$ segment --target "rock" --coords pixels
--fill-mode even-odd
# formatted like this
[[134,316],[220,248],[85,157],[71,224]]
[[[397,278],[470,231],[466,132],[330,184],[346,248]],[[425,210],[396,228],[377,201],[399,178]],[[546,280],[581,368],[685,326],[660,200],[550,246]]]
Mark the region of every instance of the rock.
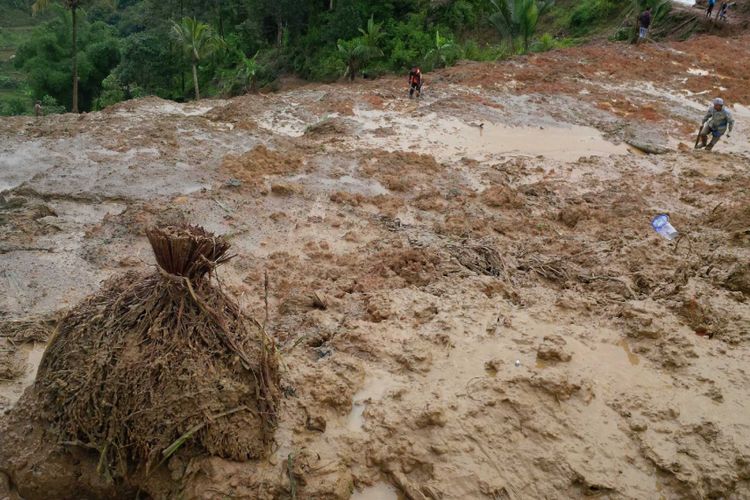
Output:
[[724,286],[731,291],[740,292],[745,295],[750,296],[750,264],[744,263],[736,266],[730,273],[724,282]]
[[544,338],[537,350],[537,358],[541,360],[554,362],[558,361],[567,362],[572,358],[572,355],[564,350],[566,342],[562,336],[558,335],[549,335],[544,337]]
[[313,431],[321,432],[325,432],[327,425],[327,423],[324,417],[320,415],[310,415],[308,414],[306,422],[306,429]]
[[666,138],[661,136],[657,131],[647,129],[641,126],[634,126],[626,129],[625,134],[624,142],[633,147],[648,154],[664,154],[670,151],[666,146]]

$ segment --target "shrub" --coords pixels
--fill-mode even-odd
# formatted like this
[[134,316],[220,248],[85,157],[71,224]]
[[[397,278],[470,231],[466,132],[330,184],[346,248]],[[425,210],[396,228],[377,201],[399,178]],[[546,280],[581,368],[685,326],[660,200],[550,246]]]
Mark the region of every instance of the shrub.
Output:
[[4,116],[8,116],[28,114],[30,110],[26,100],[19,97],[8,97],[0,101],[0,115]]

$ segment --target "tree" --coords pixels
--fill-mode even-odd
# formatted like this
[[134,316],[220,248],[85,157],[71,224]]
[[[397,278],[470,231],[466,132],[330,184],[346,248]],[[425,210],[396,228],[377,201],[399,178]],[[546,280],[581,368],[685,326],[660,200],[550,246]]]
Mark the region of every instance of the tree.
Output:
[[535,31],[539,17],[545,13],[554,4],[554,0],[490,0],[495,9],[494,13],[490,15],[489,21],[501,34],[509,39],[513,51],[515,52],[515,39],[521,37],[523,41],[524,51],[528,51],[530,41]]
[[384,35],[381,29],[381,24],[375,23],[372,16],[368,21],[366,29],[359,28],[361,35],[349,41],[339,40],[337,44],[339,54],[346,66],[346,71],[344,75],[349,77],[350,81],[354,81],[356,74],[360,68],[372,60],[384,56],[383,50],[379,46]]
[[[72,94],[72,113],[78,113],[78,67],[77,44],[77,12],[83,0],[58,0],[63,6],[71,11],[72,17]],[[36,0],[32,5],[32,12],[34,15],[47,8],[53,0]]]
[[372,57],[381,57],[383,54],[380,48],[380,44],[384,34],[382,31],[382,25],[374,22],[374,17],[371,16],[367,23],[366,29],[359,28],[359,32],[361,33],[362,42],[371,52]]
[[173,36],[190,58],[192,65],[192,70],[196,100],[200,100],[199,86],[197,68],[200,61],[214,53],[222,44],[221,38],[215,34],[209,25],[198,21],[194,18],[183,18],[180,23],[172,22],[172,32]]
[[425,56],[425,59],[432,62],[436,67],[444,67],[448,65],[450,59],[456,52],[457,46],[450,38],[440,36],[439,30],[436,30],[435,37],[433,41],[433,45]]
[[70,34],[72,27],[72,16],[70,11],[59,6],[54,7],[59,15],[35,27],[28,38],[18,47],[13,65],[24,73],[34,99],[39,99],[46,95],[52,96],[68,110],[73,110],[73,96],[76,95],[78,112],[90,110],[94,100],[100,92],[102,82],[121,61],[119,42],[114,28],[100,21],[90,23],[85,15],[80,17],[77,27],[77,92],[72,95],[70,83],[74,74],[67,58],[72,49]]

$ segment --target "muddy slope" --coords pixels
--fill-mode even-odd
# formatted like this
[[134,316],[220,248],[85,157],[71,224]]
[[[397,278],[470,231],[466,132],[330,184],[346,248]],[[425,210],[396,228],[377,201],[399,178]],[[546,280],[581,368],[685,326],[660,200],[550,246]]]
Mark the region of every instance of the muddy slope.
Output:
[[[96,289],[107,275],[154,265],[143,231],[153,223],[198,222],[229,237],[238,256],[218,275],[224,287],[261,321],[266,317],[264,275],[269,276],[268,328],[282,348],[284,394],[274,456],[269,461],[236,463],[213,458],[185,463],[177,456],[168,465],[174,487],[188,498],[288,498],[293,489],[300,498],[533,498],[747,498],[750,494],[749,384],[750,326],[750,147],[747,140],[749,39],[708,38],[662,47],[599,45],[543,54],[499,64],[467,64],[428,76],[423,99],[408,101],[402,80],[388,79],[354,85],[307,86],[276,94],[179,105],[151,97],[80,117],[14,118],[0,121],[0,270],[0,371],[0,406],[9,408],[30,381],[45,336],[19,335],[8,321],[53,316]],[[711,96],[726,96],[738,121],[737,131],[711,154],[693,151],[694,130]],[[682,238],[669,242],[653,232],[649,222],[656,213],[668,213]]]

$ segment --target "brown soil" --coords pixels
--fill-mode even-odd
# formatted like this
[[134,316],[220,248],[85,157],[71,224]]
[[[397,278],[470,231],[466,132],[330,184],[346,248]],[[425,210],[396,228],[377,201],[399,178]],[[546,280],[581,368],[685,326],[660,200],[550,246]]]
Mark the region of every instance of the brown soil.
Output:
[[[734,38],[702,37],[682,42],[637,47],[603,42],[493,63],[467,63],[431,74],[421,101],[407,99],[402,78],[296,87],[288,92],[180,105],[154,99],[135,101],[79,119],[68,116],[0,121],[0,138],[14,151],[0,177],[9,187],[0,210],[0,284],[14,292],[0,299],[0,314],[16,320],[69,308],[123,267],[141,272],[153,264],[143,231],[160,220],[198,222],[230,239],[237,256],[217,273],[225,290],[274,337],[281,353],[281,397],[273,452],[267,460],[236,462],[201,451],[188,462],[177,455],[160,467],[147,491],[168,492],[187,498],[338,498],[490,499],[505,498],[750,498],[750,441],[745,417],[750,385],[746,365],[750,350],[748,295],[750,154],[747,146],[749,35]],[[63,445],[49,435],[33,434],[31,440],[53,444],[14,450],[12,463],[31,462],[43,473],[22,480],[37,492],[62,492],[81,477],[101,499],[117,493],[95,482],[98,454]],[[731,139],[723,138],[712,153],[693,151],[694,133],[711,97],[721,94],[731,103],[738,123]],[[681,237],[669,242],[654,232],[649,222],[658,213],[667,213]],[[561,139],[564,151],[538,149]],[[52,213],[36,217],[42,204]],[[638,145],[628,153],[622,141]],[[520,109],[525,123],[514,123]]]

